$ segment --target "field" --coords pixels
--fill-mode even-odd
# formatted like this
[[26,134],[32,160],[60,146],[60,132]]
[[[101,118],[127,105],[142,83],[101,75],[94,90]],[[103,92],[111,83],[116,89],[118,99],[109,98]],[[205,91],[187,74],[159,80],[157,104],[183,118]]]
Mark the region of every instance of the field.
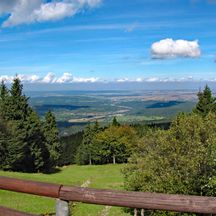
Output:
[[82,130],[86,124],[97,121],[102,125],[106,125],[111,122],[115,115],[120,123],[142,123],[158,121],[169,121],[180,112],[190,112],[195,105],[196,101],[196,92],[180,91],[104,91],[89,92],[73,91],[63,92],[59,91],[60,92],[48,92],[28,93],[31,105],[35,108],[42,118],[47,111],[50,110],[54,112],[62,135],[67,135]]
[[[41,173],[32,174],[9,172],[0,171],[0,175],[3,176],[18,178],[55,183],[61,183],[67,185],[80,186],[84,184],[94,188],[119,189],[123,189],[123,177],[121,173],[121,170],[124,165],[112,165],[90,166],[83,166],[71,165],[73,166],[63,167],[58,173],[50,174],[39,174]],[[55,201],[54,199],[38,197],[36,196],[6,191],[0,191],[0,205],[28,212],[39,214],[49,214],[55,212]],[[127,216],[128,214],[124,213],[121,208],[113,207],[109,209],[104,206],[100,206],[83,204],[77,204],[73,208],[73,216],[102,216],[105,209],[109,212],[108,216],[113,216],[117,215],[122,216]]]

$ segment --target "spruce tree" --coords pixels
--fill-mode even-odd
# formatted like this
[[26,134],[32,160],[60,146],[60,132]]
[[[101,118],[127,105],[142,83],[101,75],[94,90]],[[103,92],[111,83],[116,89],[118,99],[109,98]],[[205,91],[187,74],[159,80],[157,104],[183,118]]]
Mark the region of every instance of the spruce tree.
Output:
[[2,118],[5,119],[6,119],[6,116],[9,103],[9,92],[4,82],[5,81],[2,81],[0,87],[0,113]]
[[[0,158],[0,160],[4,160],[3,169],[8,169],[16,171],[32,172],[45,170],[48,166],[47,158],[49,158],[49,154],[46,147],[44,135],[39,117],[31,108],[28,103],[28,99],[23,93],[23,86],[17,76],[13,81],[12,85],[10,90],[8,90],[3,82],[1,83],[0,90],[0,114],[4,122],[6,122],[7,130],[3,130],[3,126],[0,132],[0,150],[2,155],[8,155],[5,157]],[[9,130],[11,135],[7,135]]]
[[47,158],[49,158],[49,153],[45,144],[45,138],[42,129],[41,123],[39,117],[36,112],[32,111],[28,117],[27,118],[26,125],[25,130],[26,128],[26,139],[28,143],[29,151],[29,153],[26,159],[26,161],[28,164],[28,170],[34,172],[39,171],[43,171],[48,169],[48,162]]
[[4,168],[7,169],[15,171],[21,171],[28,172],[31,170],[28,170],[28,162],[30,162],[26,159],[30,153],[30,152],[27,140],[26,139],[26,131],[23,124],[18,123],[20,122],[10,121],[11,138],[10,138],[7,149],[8,151],[7,164],[8,165]]
[[59,132],[57,128],[57,124],[54,116],[51,111],[48,111],[45,116],[44,129],[44,133],[46,146],[49,152],[50,156],[50,165],[52,166],[56,166],[60,156],[61,152],[61,147],[59,137]]
[[7,150],[8,145],[8,141],[10,137],[10,136],[7,124],[4,119],[0,116],[0,169],[4,169],[5,168],[7,163],[8,149]]
[[118,122],[116,117],[114,117],[112,121],[112,126],[120,126],[120,123]]
[[194,112],[204,117],[211,111],[214,112],[216,111],[216,99],[212,95],[211,89],[206,85],[204,90],[202,91],[204,92],[199,91],[198,95],[197,93],[198,98],[198,102],[194,110]]
[[20,79],[17,77],[15,77],[15,79],[13,81],[10,92],[10,97],[7,115],[7,118],[10,120],[26,120],[26,119],[29,114],[29,113],[31,110],[30,106],[28,104],[28,99],[23,93],[23,86],[21,83]]
[[82,144],[79,146],[76,157],[76,162],[81,165],[86,164],[92,165],[93,161],[95,161],[95,153],[97,150],[93,144],[94,137],[95,137],[97,133],[101,130],[99,124],[97,120],[94,125],[89,125],[85,128],[83,136]]

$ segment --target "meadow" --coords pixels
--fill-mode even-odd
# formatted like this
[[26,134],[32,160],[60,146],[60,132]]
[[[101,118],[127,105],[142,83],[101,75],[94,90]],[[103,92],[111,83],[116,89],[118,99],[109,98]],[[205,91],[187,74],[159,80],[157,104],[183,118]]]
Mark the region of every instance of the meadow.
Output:
[[[66,166],[60,169],[59,172],[52,174],[46,174],[36,173],[32,174],[12,172],[0,171],[0,175],[9,177],[39,181],[55,183],[60,183],[66,185],[77,186],[88,185],[88,187],[96,188],[113,189],[123,189],[123,177],[121,171],[124,165],[110,165],[86,166],[78,166],[76,165]],[[54,215],[55,209],[55,200],[53,199],[41,197],[25,194],[6,191],[0,190],[0,205],[19,210],[32,213],[39,214]],[[130,215],[123,212],[122,208],[113,207],[109,208],[104,206],[91,205],[87,204],[74,203],[71,206],[74,216],[103,216],[107,212],[108,212],[107,216],[113,216],[117,215],[121,216],[125,216]]]
[[94,123],[96,120],[103,126],[104,126],[111,122],[114,116],[115,116],[120,123],[143,123],[159,121],[169,121],[180,112],[190,112],[196,103],[196,92],[163,91],[160,92],[156,91],[116,91],[78,92],[74,91],[64,92],[42,92],[36,94],[28,93],[30,97],[30,103],[42,118],[47,111],[51,110],[55,115],[61,135],[68,135],[83,130],[86,125],[90,123]]

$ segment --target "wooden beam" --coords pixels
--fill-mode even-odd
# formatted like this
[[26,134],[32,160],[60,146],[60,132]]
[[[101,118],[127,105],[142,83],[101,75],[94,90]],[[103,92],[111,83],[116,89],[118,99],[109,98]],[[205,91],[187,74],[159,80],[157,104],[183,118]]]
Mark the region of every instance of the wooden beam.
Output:
[[0,189],[12,191],[25,193],[37,195],[41,196],[45,196],[53,198],[57,198],[59,197],[59,193],[61,186],[60,184],[56,184],[39,182],[34,181],[17,179],[5,177],[0,177]]
[[179,212],[215,214],[216,212],[216,197],[209,197],[178,195],[164,194],[156,193],[134,192],[125,191],[109,190],[94,189],[77,187],[69,187],[63,186],[60,191],[60,199],[65,200],[72,201],[76,201],[86,203],[104,205],[125,207],[141,209],[162,210]]
[[74,201],[92,204],[106,205],[111,206],[117,206],[124,207],[141,209],[162,210],[180,212],[200,213],[211,214],[216,214],[216,197],[195,196],[181,195],[176,195],[156,193],[135,192],[112,190],[108,190],[94,189],[79,187],[73,187],[63,186],[59,184],[55,184],[38,182],[4,177],[0,177],[0,189],[9,190],[13,191],[50,197],[54,198],[58,198],[64,201]]
[[15,210],[0,206],[0,216],[35,216],[37,215],[22,212],[20,211]]

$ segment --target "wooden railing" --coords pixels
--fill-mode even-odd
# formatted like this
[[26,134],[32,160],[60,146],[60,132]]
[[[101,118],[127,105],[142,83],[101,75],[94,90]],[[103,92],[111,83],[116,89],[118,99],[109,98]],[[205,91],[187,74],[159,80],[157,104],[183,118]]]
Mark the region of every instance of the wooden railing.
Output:
[[[179,212],[197,213],[210,214],[216,214],[216,197],[189,196],[183,195],[173,195],[157,193],[133,192],[113,190],[106,190],[66,186],[59,184],[46,183],[26,180],[17,179],[5,177],[0,177],[0,189],[31,194],[53,198],[57,198],[56,213],[57,216],[69,216],[69,208],[68,201],[87,203],[92,204],[125,207],[137,209],[157,210],[161,210]],[[4,207],[0,207],[0,216],[18,216],[31,215],[33,214],[28,214],[9,209]]]

